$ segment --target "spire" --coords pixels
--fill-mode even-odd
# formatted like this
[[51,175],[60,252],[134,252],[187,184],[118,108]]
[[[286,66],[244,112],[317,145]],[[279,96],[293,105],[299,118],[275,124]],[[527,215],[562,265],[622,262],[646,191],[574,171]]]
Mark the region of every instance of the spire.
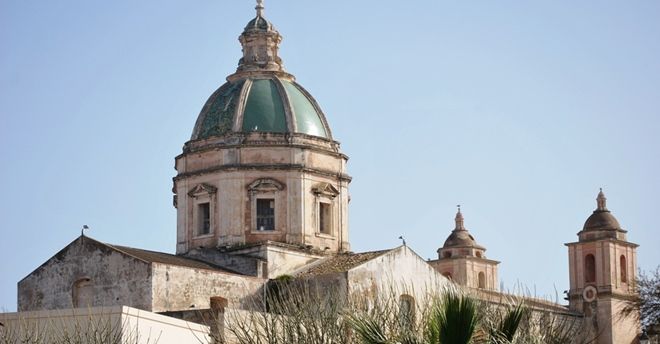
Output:
[[461,211],[460,205],[457,205],[458,210],[455,219],[456,224],[455,226],[455,230],[466,230],[464,226],[464,219],[462,214]]
[[258,17],[263,17],[264,7],[264,1],[262,0],[257,0],[257,4],[255,8],[257,16]]
[[598,193],[597,200],[597,211],[608,211],[607,207],[606,206],[606,201],[607,199],[604,194],[602,188],[600,188],[600,192]]

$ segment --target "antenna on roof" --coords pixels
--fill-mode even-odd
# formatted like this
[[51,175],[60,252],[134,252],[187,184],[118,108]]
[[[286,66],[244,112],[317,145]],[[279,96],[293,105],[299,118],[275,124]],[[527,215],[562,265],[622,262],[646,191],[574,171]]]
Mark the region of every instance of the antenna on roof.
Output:
[[406,246],[406,242],[404,237],[403,236],[399,236],[399,239],[403,241],[402,242],[403,246]]
[[90,228],[86,225],[83,225],[81,231],[81,236],[84,236],[84,231],[89,229]]

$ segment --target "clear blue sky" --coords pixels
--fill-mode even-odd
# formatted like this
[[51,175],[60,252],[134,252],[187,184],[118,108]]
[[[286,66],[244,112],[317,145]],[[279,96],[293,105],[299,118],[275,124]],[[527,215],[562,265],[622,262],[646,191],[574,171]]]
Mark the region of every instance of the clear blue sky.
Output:
[[[397,246],[399,234],[424,258],[433,258],[452,228],[456,204],[462,204],[468,229],[487,250],[487,257],[501,261],[499,278],[508,288],[519,282],[538,294],[552,296],[568,287],[567,247],[594,208],[598,187],[604,187],[610,208],[639,247],[639,267],[649,270],[660,263],[657,213],[660,182],[660,1],[645,1],[347,1],[266,0],[266,15],[285,37],[280,49],[286,67],[320,102],[349,162],[351,182],[350,229],[353,250],[362,251]],[[175,210],[172,206],[173,159],[180,151],[206,98],[232,73],[241,54],[237,37],[254,14],[254,1],[128,1],[10,1],[0,0],[0,144],[2,195],[0,199],[0,308],[16,308],[16,283],[79,235],[82,224],[91,226],[90,235],[105,242],[171,252],[175,249]]]

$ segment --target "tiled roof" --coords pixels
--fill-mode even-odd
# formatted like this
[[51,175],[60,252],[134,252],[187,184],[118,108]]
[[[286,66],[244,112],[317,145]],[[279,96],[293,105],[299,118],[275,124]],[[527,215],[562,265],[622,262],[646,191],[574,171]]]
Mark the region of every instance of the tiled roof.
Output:
[[215,270],[218,271],[233,273],[233,272],[211,264],[201,261],[184,257],[161,252],[152,251],[128,247],[116,245],[104,244],[117,250],[134,257],[147,262],[178,266],[199,269]]
[[298,276],[308,276],[334,273],[345,272],[366,262],[391,251],[392,250],[385,250],[357,253],[341,253],[331,257],[326,258],[311,266],[310,268],[298,273]]

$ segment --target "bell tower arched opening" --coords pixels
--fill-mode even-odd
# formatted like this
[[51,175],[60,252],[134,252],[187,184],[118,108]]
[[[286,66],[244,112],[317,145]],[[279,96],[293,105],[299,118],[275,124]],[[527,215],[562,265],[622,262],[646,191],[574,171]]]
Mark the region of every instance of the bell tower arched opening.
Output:
[[622,283],[627,283],[627,263],[626,259],[624,255],[621,255],[620,258],[620,279]]
[[593,254],[587,254],[585,257],[584,265],[585,283],[595,283],[596,281],[596,267],[595,258]]

